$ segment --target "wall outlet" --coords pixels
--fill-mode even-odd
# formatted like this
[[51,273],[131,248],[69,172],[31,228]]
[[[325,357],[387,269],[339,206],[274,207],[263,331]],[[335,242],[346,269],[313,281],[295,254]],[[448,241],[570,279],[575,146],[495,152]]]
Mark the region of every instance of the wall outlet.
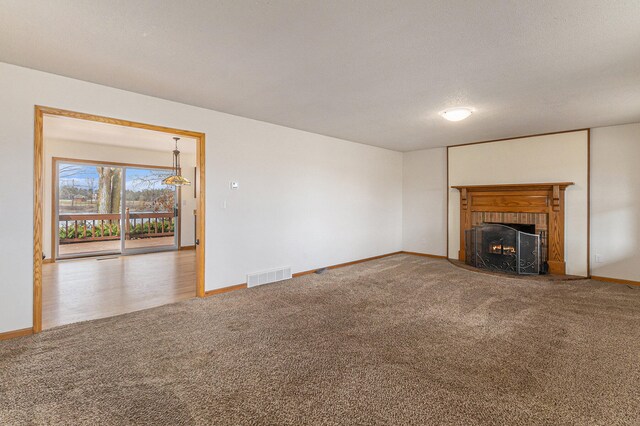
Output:
[[604,261],[603,256],[599,255],[601,254],[596,254],[595,257],[595,262],[598,263],[602,263]]
[[231,183],[230,181],[230,187],[233,191],[233,189],[238,189],[239,187],[239,182],[232,181]]

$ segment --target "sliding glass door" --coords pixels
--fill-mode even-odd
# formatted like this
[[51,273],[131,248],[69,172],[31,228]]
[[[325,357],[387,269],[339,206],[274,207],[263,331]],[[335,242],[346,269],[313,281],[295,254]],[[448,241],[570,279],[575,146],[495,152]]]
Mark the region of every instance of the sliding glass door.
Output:
[[56,258],[65,258],[117,253],[121,252],[121,191],[123,168],[112,166],[107,167],[84,163],[59,161],[54,163],[57,182],[57,206],[52,236],[57,240]]
[[162,179],[171,174],[171,169],[95,163],[64,160],[54,160],[55,198],[52,230],[56,257],[60,259],[121,253],[125,254],[177,249],[179,229],[178,212],[178,193],[176,187],[163,185]]
[[176,187],[162,184],[162,180],[171,174],[171,169],[127,167],[125,171],[125,184],[123,212],[125,231],[123,235],[123,252],[128,253],[168,249],[176,249],[178,245],[178,195]]

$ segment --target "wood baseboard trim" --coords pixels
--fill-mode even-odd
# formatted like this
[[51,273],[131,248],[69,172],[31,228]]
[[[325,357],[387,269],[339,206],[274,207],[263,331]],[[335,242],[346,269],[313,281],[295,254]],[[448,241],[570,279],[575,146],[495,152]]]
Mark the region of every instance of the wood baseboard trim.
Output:
[[602,281],[612,283],[628,285],[640,286],[640,281],[627,280],[614,278],[598,276],[591,276],[590,278],[594,280]]
[[328,266],[306,271],[299,272],[292,274],[293,279],[294,278],[315,273],[317,270],[325,268],[330,269],[335,269],[353,265],[373,260],[379,259],[398,254],[403,253],[400,251],[394,252],[382,255],[367,258],[349,262]]
[[549,269],[549,273],[552,274],[561,275],[565,275],[566,273],[566,262],[562,261],[555,261],[549,260],[548,263]]
[[[340,264],[329,266],[326,268],[330,269],[334,269],[357,264],[390,256],[403,253],[401,252],[395,252],[386,254]],[[204,297],[207,297],[236,290],[244,289],[248,288],[246,283],[241,284],[235,285],[207,291],[204,293]],[[291,274],[293,278],[314,273],[318,270],[316,269],[312,270]]]
[[[302,276],[312,274],[316,272],[317,270],[316,268],[315,270],[301,271],[303,272],[293,273],[292,276],[294,278],[300,277]],[[317,268],[320,269],[322,268]]]
[[55,259],[49,258],[47,259],[45,259],[41,262],[44,264],[48,264],[55,263]]
[[[328,269],[336,269],[357,264],[379,259],[399,254],[407,254],[432,258],[441,259],[446,259],[446,256],[435,255],[423,253],[400,251],[394,252],[353,261],[324,267]],[[205,293],[205,298],[213,295],[247,288],[247,283],[207,291]],[[322,267],[316,269],[299,272],[292,274],[293,279],[294,278],[315,273],[319,269],[324,268]]]
[[196,248],[196,246],[194,245],[190,245],[188,246],[181,246],[179,249],[179,251],[188,250],[195,250]]
[[431,258],[438,259],[447,259],[447,256],[441,255],[437,255],[425,253],[413,252],[407,251],[403,251],[399,253],[418,256]]
[[204,297],[207,297],[232,291],[236,290],[245,289],[247,288],[247,283],[242,283],[244,284],[240,284],[211,290],[207,291],[204,293]]
[[11,339],[24,336],[32,335],[33,333],[33,329],[31,328],[24,328],[26,329],[22,329],[16,330],[0,333],[0,341],[5,340]]

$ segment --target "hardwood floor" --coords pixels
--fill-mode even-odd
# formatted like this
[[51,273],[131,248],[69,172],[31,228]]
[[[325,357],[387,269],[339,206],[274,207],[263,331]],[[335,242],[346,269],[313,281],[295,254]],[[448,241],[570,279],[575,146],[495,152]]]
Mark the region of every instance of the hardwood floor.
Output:
[[43,265],[43,329],[76,322],[107,317],[176,302],[195,297],[196,293],[196,258],[195,251],[173,251],[120,257],[102,260],[90,259],[63,261]]

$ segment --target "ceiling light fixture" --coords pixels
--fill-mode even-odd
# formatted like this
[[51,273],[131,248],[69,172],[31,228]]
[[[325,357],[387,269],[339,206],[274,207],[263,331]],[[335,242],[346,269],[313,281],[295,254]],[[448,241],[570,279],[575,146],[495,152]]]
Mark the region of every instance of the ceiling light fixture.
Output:
[[444,111],[440,113],[442,117],[450,121],[459,121],[463,120],[467,118],[471,115],[473,111],[469,108],[463,107],[457,107],[455,108],[451,108]]
[[166,178],[161,182],[166,185],[180,186],[191,185],[191,182],[186,178],[180,175],[181,168],[180,165],[180,152],[178,149],[178,141],[181,139],[178,137],[172,137],[175,141],[175,149],[173,152],[173,175]]

